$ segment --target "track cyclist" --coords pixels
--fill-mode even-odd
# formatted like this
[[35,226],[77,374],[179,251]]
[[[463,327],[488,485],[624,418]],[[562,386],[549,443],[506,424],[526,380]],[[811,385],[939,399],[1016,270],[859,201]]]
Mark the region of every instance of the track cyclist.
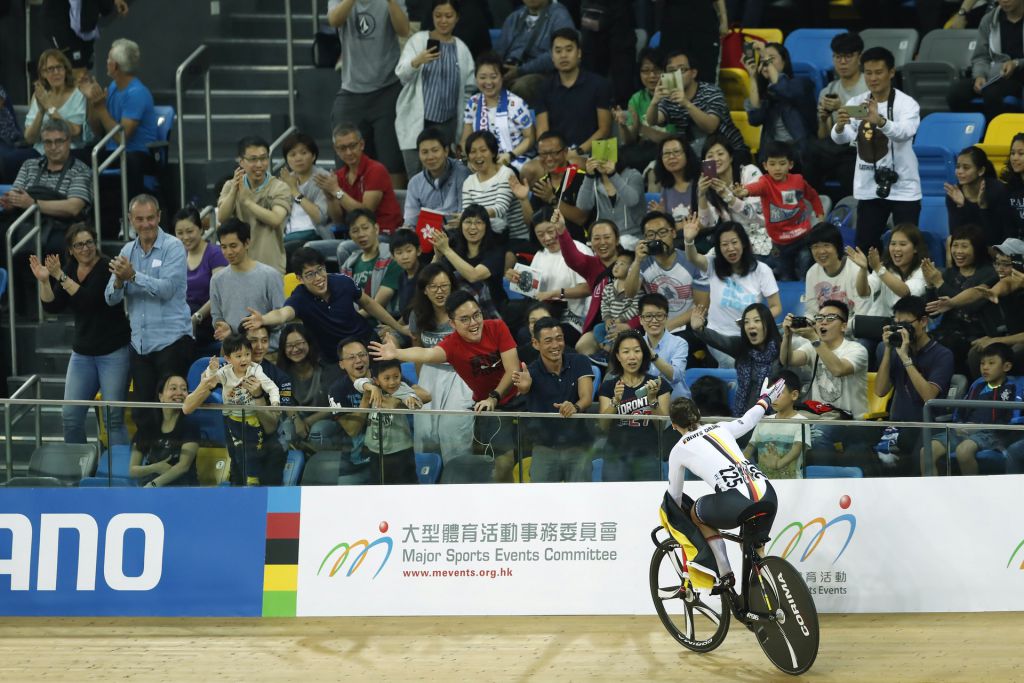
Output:
[[[735,581],[719,529],[733,529],[752,516],[757,516],[759,538],[756,544],[759,555],[763,556],[763,547],[777,511],[777,498],[771,483],[755,464],[746,459],[736,440],[751,431],[785,390],[784,379],[769,386],[766,378],[758,401],[739,419],[702,425],[700,411],[690,398],[678,398],[672,401],[669,412],[673,428],[682,435],[670,454],[668,464],[668,488],[661,507],[662,524],[684,549],[694,585],[700,588],[710,588],[714,579],[709,567],[712,560],[703,549],[691,542],[697,528],[707,542],[718,570],[719,581],[711,591],[716,594],[731,589]],[[714,492],[694,500],[682,493],[686,469],[714,488]]]

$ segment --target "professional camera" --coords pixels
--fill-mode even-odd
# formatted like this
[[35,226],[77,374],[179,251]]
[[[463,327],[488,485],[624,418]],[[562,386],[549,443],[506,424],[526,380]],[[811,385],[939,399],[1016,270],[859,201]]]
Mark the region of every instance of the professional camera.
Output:
[[660,240],[648,240],[644,242],[647,248],[648,255],[655,256],[668,253],[669,249],[667,245]]
[[802,316],[794,316],[791,321],[791,329],[799,329],[808,328],[812,326],[812,322],[809,318]]
[[901,323],[897,323],[886,326],[885,329],[891,332],[888,344],[894,349],[901,348],[903,339],[899,331],[902,329],[906,330],[909,343],[912,347],[915,341],[914,329],[910,323],[905,322]]
[[888,198],[893,184],[899,180],[899,175],[894,169],[887,167],[879,167],[875,169],[874,180],[877,186],[876,191],[876,197],[883,199]]

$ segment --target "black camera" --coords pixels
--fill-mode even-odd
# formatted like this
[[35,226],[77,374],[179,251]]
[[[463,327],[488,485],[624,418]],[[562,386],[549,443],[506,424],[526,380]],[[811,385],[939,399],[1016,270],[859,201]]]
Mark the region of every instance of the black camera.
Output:
[[667,245],[660,240],[648,240],[644,242],[647,248],[648,255],[655,256],[668,253],[669,249]]
[[903,338],[899,331],[906,330],[909,343],[912,347],[915,340],[914,329],[910,323],[904,322],[888,325],[884,328],[891,333],[888,343],[893,349],[897,349],[902,346]]
[[812,322],[809,318],[802,316],[794,316],[791,321],[791,327],[794,329],[799,329],[808,328],[812,326]]
[[898,174],[894,169],[887,167],[879,167],[875,169],[874,180],[877,186],[876,191],[876,196],[883,199],[888,198],[894,183],[898,182],[899,178]]

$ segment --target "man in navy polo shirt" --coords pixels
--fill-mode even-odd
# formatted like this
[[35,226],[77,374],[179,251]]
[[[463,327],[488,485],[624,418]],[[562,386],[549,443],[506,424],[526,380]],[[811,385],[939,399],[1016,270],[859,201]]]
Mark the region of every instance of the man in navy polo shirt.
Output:
[[[884,330],[882,343],[878,353],[880,360],[874,388],[875,394],[881,398],[895,388],[890,410],[890,420],[898,422],[917,422],[922,420],[924,402],[947,394],[954,368],[953,354],[949,349],[931,338],[928,333],[929,318],[924,298],[912,295],[901,298],[893,307],[894,324],[901,327],[898,332],[889,327]],[[919,446],[920,428],[900,428],[898,446],[901,456],[898,466],[900,473],[909,474],[917,461]],[[896,333],[902,337],[899,346],[895,347],[889,341]]]
[[337,346],[342,339],[355,338],[367,342],[376,336],[368,321],[356,310],[356,304],[381,323],[408,337],[412,336],[408,328],[397,321],[377,302],[359,289],[349,276],[327,273],[325,257],[315,250],[305,247],[297,250],[292,258],[293,270],[299,276],[301,283],[286,301],[283,307],[262,314],[249,308],[250,315],[243,318],[241,324],[247,330],[267,326],[271,327],[286,324],[297,317],[301,318],[319,345],[322,361],[326,366],[338,363]]
[[[513,381],[520,394],[525,395],[527,412],[557,413],[566,418],[586,410],[592,404],[594,376],[588,358],[579,354],[565,352],[565,341],[560,322],[550,316],[536,322],[532,331],[532,345],[539,351],[539,357],[528,366],[521,364],[521,369],[513,374]],[[524,431],[532,435],[533,447],[533,458],[530,470],[531,480],[537,482],[588,481],[591,477],[591,463],[585,445],[591,440],[584,438],[587,424],[582,421],[577,425],[560,423],[553,419],[533,419],[529,428]]]
[[582,154],[590,154],[592,141],[610,138],[612,134],[612,94],[611,87],[607,80],[595,74],[580,69],[582,54],[579,42],[579,34],[572,28],[562,28],[552,35],[551,54],[556,71],[543,86],[537,104],[537,131],[539,135],[553,129],[561,131],[567,144]]

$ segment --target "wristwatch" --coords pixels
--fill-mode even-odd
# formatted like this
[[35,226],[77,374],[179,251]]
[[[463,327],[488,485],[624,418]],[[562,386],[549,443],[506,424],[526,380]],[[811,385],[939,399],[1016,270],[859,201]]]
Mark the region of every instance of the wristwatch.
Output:
[[966,16],[968,12],[965,8],[961,6],[957,11],[956,14],[958,16]]
[[335,200],[341,201],[345,195],[345,194],[344,190],[340,189],[334,193]]
[[495,404],[500,403],[501,397],[501,396],[497,391],[493,390],[489,392],[488,397],[493,399],[497,402]]
[[301,193],[300,192],[297,196],[293,197],[293,200],[295,204],[301,204],[301,203],[305,198],[305,196]]
[[820,339],[816,339],[812,341],[811,342],[811,346],[816,349],[817,348],[821,345],[822,341]]
[[63,284],[67,281],[68,277],[66,273],[62,273],[59,279],[58,280],[59,284],[63,285]]

